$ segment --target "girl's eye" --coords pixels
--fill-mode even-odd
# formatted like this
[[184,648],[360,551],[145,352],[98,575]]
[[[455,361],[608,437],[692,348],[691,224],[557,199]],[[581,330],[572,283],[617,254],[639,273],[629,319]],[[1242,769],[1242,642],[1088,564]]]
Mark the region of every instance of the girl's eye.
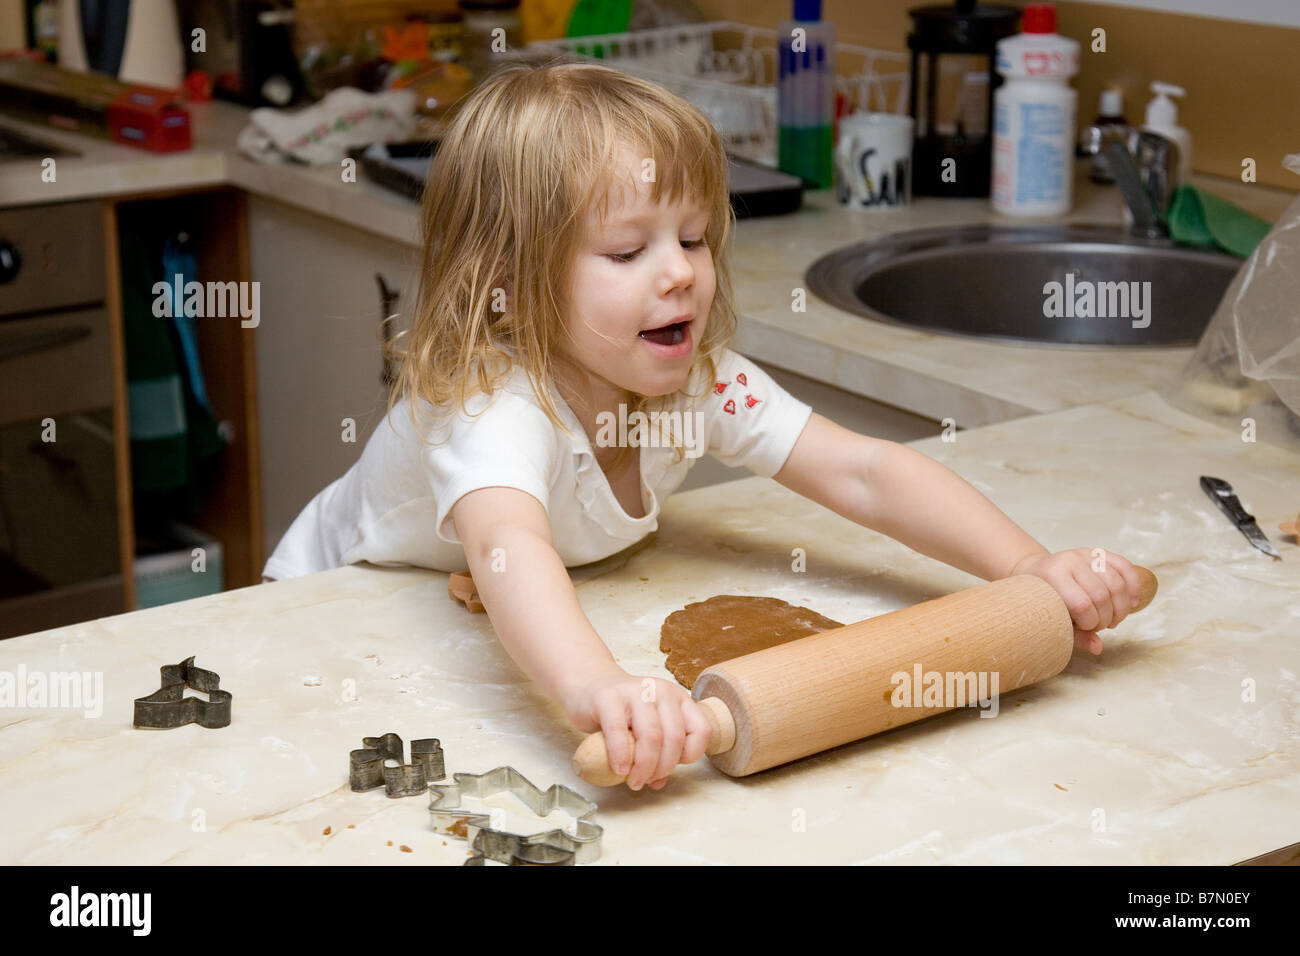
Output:
[[[636,258],[642,250],[638,249],[631,252],[619,254],[611,254],[610,258],[620,262],[629,262]],[[698,240],[688,241],[682,241],[683,248],[693,249],[706,245],[706,240],[702,238]]]

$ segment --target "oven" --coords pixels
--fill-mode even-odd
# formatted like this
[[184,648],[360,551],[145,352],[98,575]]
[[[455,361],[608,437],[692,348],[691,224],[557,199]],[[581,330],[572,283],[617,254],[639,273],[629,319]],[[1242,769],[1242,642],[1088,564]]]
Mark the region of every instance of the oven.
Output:
[[0,209],[0,638],[122,612],[125,608],[120,559],[113,417],[113,370],[102,208],[96,200]]

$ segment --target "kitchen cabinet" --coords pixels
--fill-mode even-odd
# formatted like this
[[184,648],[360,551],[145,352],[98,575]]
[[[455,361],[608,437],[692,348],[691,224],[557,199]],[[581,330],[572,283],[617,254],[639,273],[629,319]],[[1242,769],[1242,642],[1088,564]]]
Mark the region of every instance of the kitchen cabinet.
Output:
[[107,303],[111,282],[106,259],[107,221],[103,204],[92,200],[0,210],[0,638],[80,620],[82,615],[109,615],[129,609],[122,573],[130,550],[119,538],[120,504],[115,416],[121,343]]
[[[258,410],[255,373],[255,327],[246,327],[236,316],[206,316],[197,320],[198,355],[209,403],[226,444],[223,452],[210,467],[213,473],[202,475],[202,497],[196,514],[182,519],[184,523],[222,543],[222,589],[230,590],[259,582],[262,563]],[[183,223],[194,240],[195,274],[202,283],[249,283],[250,274],[245,193],[232,187],[213,190],[122,198],[112,205],[115,213],[129,203],[132,211],[147,216],[166,216],[168,220]],[[113,308],[121,310],[120,291]],[[109,257],[116,263],[119,254],[114,250]]]
[[[354,463],[387,408],[381,318],[398,311],[401,317],[387,326],[391,335],[406,327],[406,311],[415,298],[419,250],[256,195],[249,198],[249,234],[254,278],[260,285],[262,319],[258,328],[258,393],[262,410],[261,455],[263,465],[264,551],[269,555],[303,506]],[[385,301],[377,275],[396,296]]]
[[[243,192],[224,188],[185,194],[130,196],[10,209],[0,216],[1,237],[18,251],[16,274],[5,282],[3,334],[0,338],[0,473],[0,638],[134,610],[136,543],[120,249],[124,238],[118,220],[166,214],[184,220],[197,237],[196,264],[200,277],[245,282],[249,273]],[[256,583],[262,565],[253,333],[235,321],[201,322],[197,356],[210,403],[227,443],[204,480],[206,489],[194,512],[182,520],[222,544],[223,590]]]

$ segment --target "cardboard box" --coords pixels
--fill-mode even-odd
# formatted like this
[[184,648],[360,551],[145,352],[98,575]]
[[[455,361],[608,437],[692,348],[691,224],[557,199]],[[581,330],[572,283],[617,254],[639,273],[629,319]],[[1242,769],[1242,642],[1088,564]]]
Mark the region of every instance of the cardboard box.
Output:
[[50,64],[18,59],[0,59],[0,109],[62,129],[103,138],[155,152],[167,152],[190,149],[192,140],[189,110],[177,101],[178,92],[157,87],[125,83],[103,74],[65,70]]

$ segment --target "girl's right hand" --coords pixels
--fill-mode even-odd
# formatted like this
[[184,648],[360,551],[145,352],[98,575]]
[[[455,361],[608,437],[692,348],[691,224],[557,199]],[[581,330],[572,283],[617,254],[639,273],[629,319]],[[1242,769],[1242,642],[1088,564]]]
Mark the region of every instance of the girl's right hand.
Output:
[[579,731],[603,733],[610,767],[617,773],[626,775],[629,788],[635,792],[648,783],[655,790],[661,790],[676,764],[693,763],[704,754],[711,736],[711,726],[700,707],[680,685],[659,679],[633,676],[619,669],[583,682],[562,701],[566,716]]

